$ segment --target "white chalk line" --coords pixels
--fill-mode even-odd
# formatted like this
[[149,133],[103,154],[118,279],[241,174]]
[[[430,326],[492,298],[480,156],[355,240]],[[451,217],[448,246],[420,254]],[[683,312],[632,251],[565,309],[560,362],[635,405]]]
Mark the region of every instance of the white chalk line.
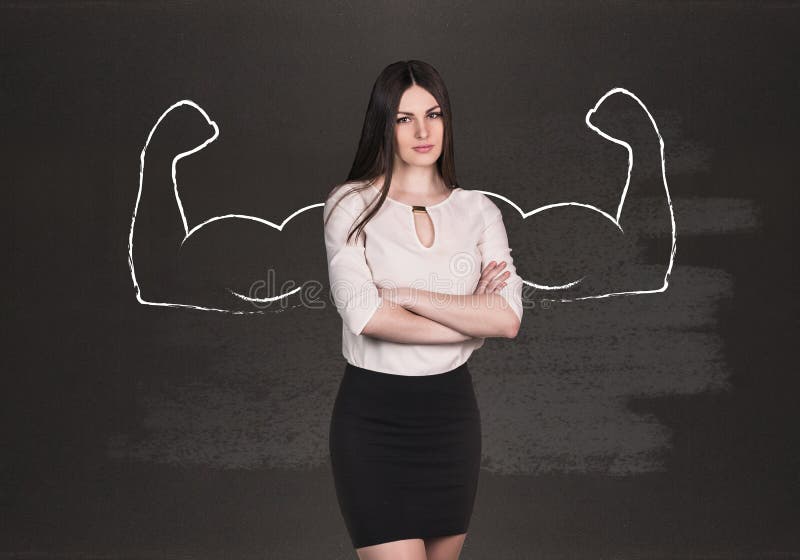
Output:
[[[591,117],[609,96],[619,93],[627,95],[636,101],[646,113],[659,139],[660,158],[662,179],[671,222],[671,249],[668,266],[661,286],[656,289],[615,292],[570,298],[545,298],[540,301],[548,301],[569,302],[590,299],[605,298],[615,296],[648,294],[664,292],[668,287],[668,283],[674,262],[676,251],[676,227],[673,207],[666,178],[664,151],[664,142],[654,118],[643,102],[636,95],[624,88],[617,87],[606,92],[586,114],[585,121],[587,126],[605,139],[625,147],[628,153],[628,164],[627,175],[615,216],[609,214],[601,209],[589,204],[574,202],[566,202],[550,204],[526,212],[511,200],[504,196],[487,191],[479,191],[486,195],[495,197],[504,201],[515,209],[524,220],[533,215],[550,209],[565,206],[576,206],[586,208],[600,214],[610,221],[624,234],[623,228],[619,222],[630,183],[631,174],[633,167],[633,150],[629,143],[605,133],[591,123]],[[562,285],[542,285],[523,279],[523,283],[541,290],[561,290],[575,285],[583,280],[585,276],[570,283]]]
[[[176,167],[178,161],[203,149],[219,137],[219,127],[200,106],[187,98],[174,104],[164,111],[151,129],[140,155],[139,186],[131,223],[128,244],[128,262],[137,300],[145,305],[187,308],[236,314],[263,314],[265,310],[244,311],[209,307],[171,302],[158,302],[146,300],[142,295],[136,276],[133,258],[133,239],[136,217],[142,194],[146,151],[159,124],[173,110],[186,104],[197,110],[214,130],[214,134],[204,142],[193,149],[180,153],[173,158],[171,166],[171,175],[174,193],[185,234],[180,243],[181,247],[190,236],[208,224],[222,219],[240,219],[256,221],[280,231],[295,217],[314,208],[325,206],[324,202],[309,205],[295,211],[280,224],[258,217],[239,214],[229,214],[213,217],[189,229],[179,192],[176,175]],[[610,95],[621,93],[632,97],[647,114],[659,139],[662,179],[671,221],[671,235],[672,245],[669,261],[662,286],[656,289],[615,292],[571,298],[562,298],[542,300],[565,302],[625,295],[637,295],[663,292],[667,289],[676,251],[676,229],[673,208],[666,179],[664,155],[664,143],[653,116],[639,98],[626,89],[618,87],[610,90],[599,99],[593,108],[588,111],[585,118],[587,126],[605,139],[625,147],[628,152],[628,167],[626,180],[615,217],[592,205],[576,202],[566,202],[550,204],[526,212],[511,200],[504,196],[488,191],[477,191],[504,201],[517,210],[524,220],[535,214],[562,206],[579,206],[600,214],[610,221],[624,234],[624,230],[619,222],[629,185],[633,163],[633,151],[630,144],[605,133],[591,123],[590,118]],[[272,297],[254,298],[227,288],[232,295],[250,303],[271,303],[292,295],[301,290],[302,286],[288,292]],[[524,283],[540,290],[562,290],[578,285],[586,276],[568,283],[559,285],[544,285],[523,279]]]
[[[178,161],[203,149],[219,137],[219,127],[198,104],[188,99],[184,99],[174,104],[164,111],[151,129],[140,155],[139,187],[130,229],[128,247],[128,262],[137,299],[141,304],[159,306],[191,308],[199,310],[223,312],[237,314],[262,314],[266,310],[235,310],[169,302],[159,302],[147,300],[143,297],[136,277],[133,256],[133,239],[136,217],[143,189],[144,167],[147,149],[157,128],[161,122],[170,112],[183,105],[189,105],[201,113],[215,133],[201,144],[193,149],[180,153],[173,158],[171,166],[171,175],[175,199],[179,211],[185,234],[180,244],[181,248],[188,238],[202,227],[214,221],[233,218],[253,220],[282,231],[285,225],[296,216],[303,212],[316,207],[324,207],[324,203],[319,203],[307,206],[293,213],[280,224],[276,224],[268,220],[259,217],[237,214],[230,214],[213,217],[189,230],[188,224],[177,184],[176,169]],[[287,297],[296,293],[301,290],[302,286],[278,296],[262,298],[254,298],[226,288],[230,293],[239,298],[252,303],[271,303]]]

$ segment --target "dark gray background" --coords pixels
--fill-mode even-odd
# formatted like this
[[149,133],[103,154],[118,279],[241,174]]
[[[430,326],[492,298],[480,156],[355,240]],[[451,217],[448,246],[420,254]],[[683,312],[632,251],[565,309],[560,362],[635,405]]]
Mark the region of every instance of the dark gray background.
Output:
[[[501,193],[526,210],[554,202],[581,201],[614,212],[625,177],[626,153],[585,127],[584,114],[611,87],[627,88],[645,103],[661,130],[678,234],[675,264],[666,293],[541,306],[533,293],[516,340],[491,339],[469,360],[483,416],[483,469],[474,514],[462,558],[799,558],[800,463],[798,449],[794,227],[797,179],[798,3],[385,2],[217,3],[7,2],[1,10],[3,233],[6,247],[0,549],[7,558],[354,558],[335,499],[327,452],[329,416],[343,368],[340,320],[324,289],[317,306],[293,300],[290,307],[247,316],[137,303],[127,262],[128,235],[138,187],[140,151],[155,121],[168,106],[187,97],[202,106],[221,127],[219,140],[179,165],[184,207],[191,223],[236,212],[280,222],[296,209],[319,203],[350,168],[372,82],[388,63],[414,57],[434,64],[447,83],[453,105],[457,169],[461,187]],[[630,139],[651,169],[632,181],[621,239],[594,217],[576,212],[526,222],[502,205],[515,261],[525,280],[555,284],[589,272],[594,286],[653,289],[664,275],[670,242],[651,135],[641,136],[642,114],[623,103],[610,105],[596,123]],[[140,262],[150,273],[145,291],[155,300],[200,305],[219,304],[219,284],[181,288],[196,269],[235,270],[239,289],[270,267],[281,281],[302,278],[327,286],[320,208],[306,212],[281,234],[232,230],[193,245],[177,260],[160,250],[174,242],[158,225],[179,218],[169,191],[168,164],[153,172],[154,196],[142,223],[149,240]]]

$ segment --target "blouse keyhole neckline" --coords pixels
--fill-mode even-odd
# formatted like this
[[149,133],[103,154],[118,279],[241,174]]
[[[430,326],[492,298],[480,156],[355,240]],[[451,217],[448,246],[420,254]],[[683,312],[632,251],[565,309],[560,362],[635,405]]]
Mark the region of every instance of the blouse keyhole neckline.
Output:
[[[391,201],[391,202],[407,208],[412,211],[414,207],[420,207],[425,209],[429,209],[438,207],[450,201],[453,197],[456,191],[462,189],[459,187],[454,187],[451,191],[448,197],[441,201],[435,204],[431,205],[424,206],[420,205],[412,205],[401,202],[396,200],[392,198],[387,195],[386,200]],[[370,185],[378,194],[382,191],[374,185]]]
[[[396,200],[387,196],[386,199],[395,204],[405,208],[409,219],[411,231],[418,246],[425,251],[430,251],[438,246],[441,233],[441,224],[438,223],[438,217],[434,219],[434,214],[429,212],[430,209],[437,208],[447,203],[453,198],[455,191],[460,190],[460,187],[454,187],[447,198],[435,204],[427,206],[417,205],[410,205]],[[425,246],[420,239],[416,224],[416,213],[427,214],[430,221],[433,232],[433,243],[428,247]],[[369,185],[379,193],[382,191],[373,185]]]

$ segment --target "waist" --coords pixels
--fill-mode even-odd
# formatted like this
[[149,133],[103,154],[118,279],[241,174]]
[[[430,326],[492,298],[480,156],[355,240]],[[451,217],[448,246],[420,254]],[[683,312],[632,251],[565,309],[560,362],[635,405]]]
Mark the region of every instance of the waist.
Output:
[[[409,399],[421,406],[433,406],[442,401],[456,402],[465,400],[470,402],[474,401],[473,383],[470,371],[466,362],[451,370],[442,373],[425,375],[407,375],[387,373],[356,366],[347,362],[341,385],[344,395],[357,395],[360,402],[367,400],[384,403],[388,400],[408,403]],[[404,407],[411,406],[405,403]]]
[[425,377],[448,374],[467,362],[474,350],[482,346],[485,340],[477,338],[457,343],[439,344],[402,344],[364,336],[348,336],[353,334],[345,330],[342,341],[342,355],[349,364],[366,370],[390,375],[408,377]]
[[[389,379],[396,378],[400,378],[404,379],[411,378],[421,383],[435,383],[437,377],[440,381],[444,378],[462,375],[469,375],[468,363],[466,361],[457,367],[445,372],[439,373],[420,375],[411,373],[407,374],[383,372],[355,365],[347,361],[345,371],[358,375],[370,375],[381,376]],[[409,381],[403,381],[405,384]]]

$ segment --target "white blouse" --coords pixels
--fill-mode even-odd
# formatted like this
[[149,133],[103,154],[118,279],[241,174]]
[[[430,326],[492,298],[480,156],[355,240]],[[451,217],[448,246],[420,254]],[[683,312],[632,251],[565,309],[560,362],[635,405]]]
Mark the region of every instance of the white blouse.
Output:
[[485,338],[473,338],[466,341],[440,344],[412,344],[392,342],[360,334],[383,301],[377,288],[408,287],[449,294],[472,294],[477,286],[481,271],[491,261],[505,261],[509,275],[506,286],[498,292],[522,319],[522,280],[515,270],[501,211],[484,193],[457,188],[442,202],[426,207],[434,228],[434,241],[432,247],[426,248],[418,239],[412,206],[387,197],[382,207],[365,227],[366,239],[361,235],[344,244],[352,225],[363,218],[361,211],[380,196],[380,190],[375,186],[347,195],[353,187],[365,184],[351,182],[339,187],[326,201],[322,219],[334,212],[324,228],[331,296],[343,321],[342,350],[344,358],[352,365],[389,374],[420,376],[447,372],[465,363],[474,350],[483,346]]

